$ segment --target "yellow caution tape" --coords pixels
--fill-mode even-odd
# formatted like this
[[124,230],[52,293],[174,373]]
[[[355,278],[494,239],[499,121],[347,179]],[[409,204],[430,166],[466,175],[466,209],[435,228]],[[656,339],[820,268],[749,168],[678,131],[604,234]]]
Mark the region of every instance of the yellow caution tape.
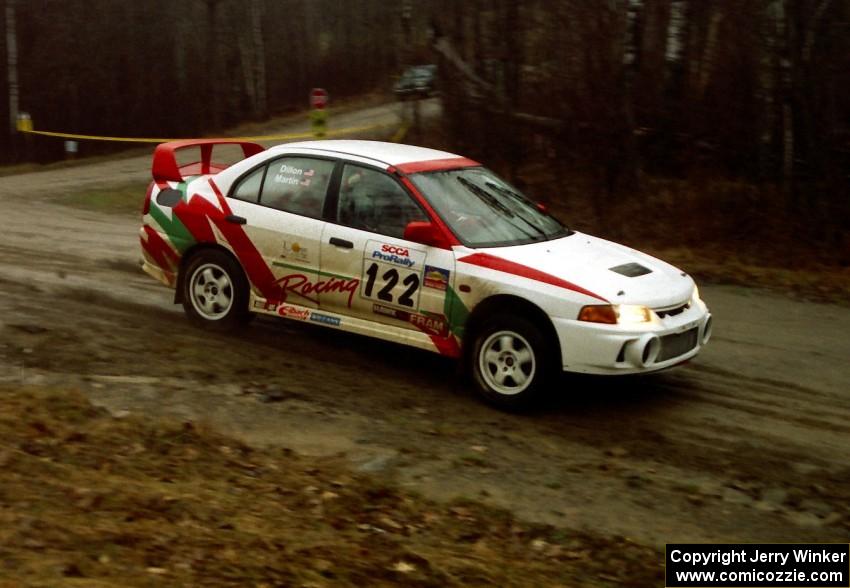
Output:
[[396,143],[401,141],[406,135],[409,129],[410,125],[406,123],[401,126],[391,138],[390,141]]
[[[76,134],[45,131],[27,130],[21,130],[21,132],[38,135],[68,139],[121,142],[148,143],[161,143],[174,141],[193,140],[184,138],[155,138],[121,137],[103,136]],[[272,135],[265,135],[245,137],[223,137],[223,139],[238,141],[261,141],[306,139],[314,138],[313,132],[303,132]],[[325,133],[326,136],[337,136],[365,132],[388,126],[388,124],[369,125],[330,130]]]

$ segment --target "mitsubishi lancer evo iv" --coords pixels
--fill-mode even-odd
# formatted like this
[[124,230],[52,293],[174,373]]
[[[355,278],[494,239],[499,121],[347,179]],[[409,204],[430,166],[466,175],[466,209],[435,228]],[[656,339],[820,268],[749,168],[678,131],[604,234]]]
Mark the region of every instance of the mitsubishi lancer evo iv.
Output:
[[[430,149],[382,142],[334,140],[287,143],[267,150],[257,144],[230,140],[192,140],[160,144],[153,153],[153,181],[146,194],[140,233],[144,271],[172,288],[191,322],[203,328],[225,331],[244,325],[254,314],[272,315],[397,342],[459,359],[469,371],[477,391],[489,402],[504,408],[521,407],[545,391],[559,371],[604,375],[654,372],[694,358],[711,336],[712,318],[692,278],[671,265],[627,247],[571,230],[485,167],[465,157]],[[216,163],[213,152],[236,149],[239,161],[230,165]],[[193,163],[177,163],[189,150]]]

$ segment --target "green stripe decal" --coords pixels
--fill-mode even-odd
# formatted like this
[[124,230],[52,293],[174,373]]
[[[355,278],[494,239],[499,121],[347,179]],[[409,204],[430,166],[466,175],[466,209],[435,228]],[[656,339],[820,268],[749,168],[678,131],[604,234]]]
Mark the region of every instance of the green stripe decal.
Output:
[[451,286],[447,286],[444,308],[446,309],[446,314],[449,324],[450,332],[460,338],[462,338],[467,320],[470,312]]
[[195,243],[195,239],[177,217],[173,215],[171,219],[157,206],[151,206],[149,211],[154,220],[159,224],[177,250],[182,254],[188,248]]
[[272,264],[273,266],[296,270],[313,274],[325,277],[332,277],[344,280],[348,280],[355,279],[350,276],[346,276],[338,274],[320,271],[314,268],[308,268],[275,261]]
[[[181,255],[197,241],[191,233],[174,214],[170,219],[158,205],[151,207],[149,211],[151,215],[160,226],[166,234],[171,242]],[[187,191],[188,181],[184,181],[177,185],[176,189],[181,192],[183,201],[188,203],[188,198]]]

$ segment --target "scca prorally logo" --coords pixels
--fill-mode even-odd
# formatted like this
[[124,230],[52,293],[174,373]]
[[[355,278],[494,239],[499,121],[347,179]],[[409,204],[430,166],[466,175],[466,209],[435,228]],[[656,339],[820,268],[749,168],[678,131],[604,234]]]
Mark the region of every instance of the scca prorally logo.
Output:
[[382,244],[380,250],[375,249],[372,254],[372,258],[402,266],[408,268],[412,267],[416,262],[410,258],[410,252],[408,248],[389,244]]
[[400,255],[400,256],[409,257],[409,250],[403,247],[385,244],[381,246],[384,253]]

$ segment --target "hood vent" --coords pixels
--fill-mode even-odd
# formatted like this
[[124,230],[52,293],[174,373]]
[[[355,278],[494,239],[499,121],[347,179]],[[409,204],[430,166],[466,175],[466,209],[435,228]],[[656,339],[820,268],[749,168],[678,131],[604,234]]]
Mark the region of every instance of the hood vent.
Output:
[[609,268],[610,271],[629,277],[636,277],[650,273],[653,271],[638,263],[629,263]]

